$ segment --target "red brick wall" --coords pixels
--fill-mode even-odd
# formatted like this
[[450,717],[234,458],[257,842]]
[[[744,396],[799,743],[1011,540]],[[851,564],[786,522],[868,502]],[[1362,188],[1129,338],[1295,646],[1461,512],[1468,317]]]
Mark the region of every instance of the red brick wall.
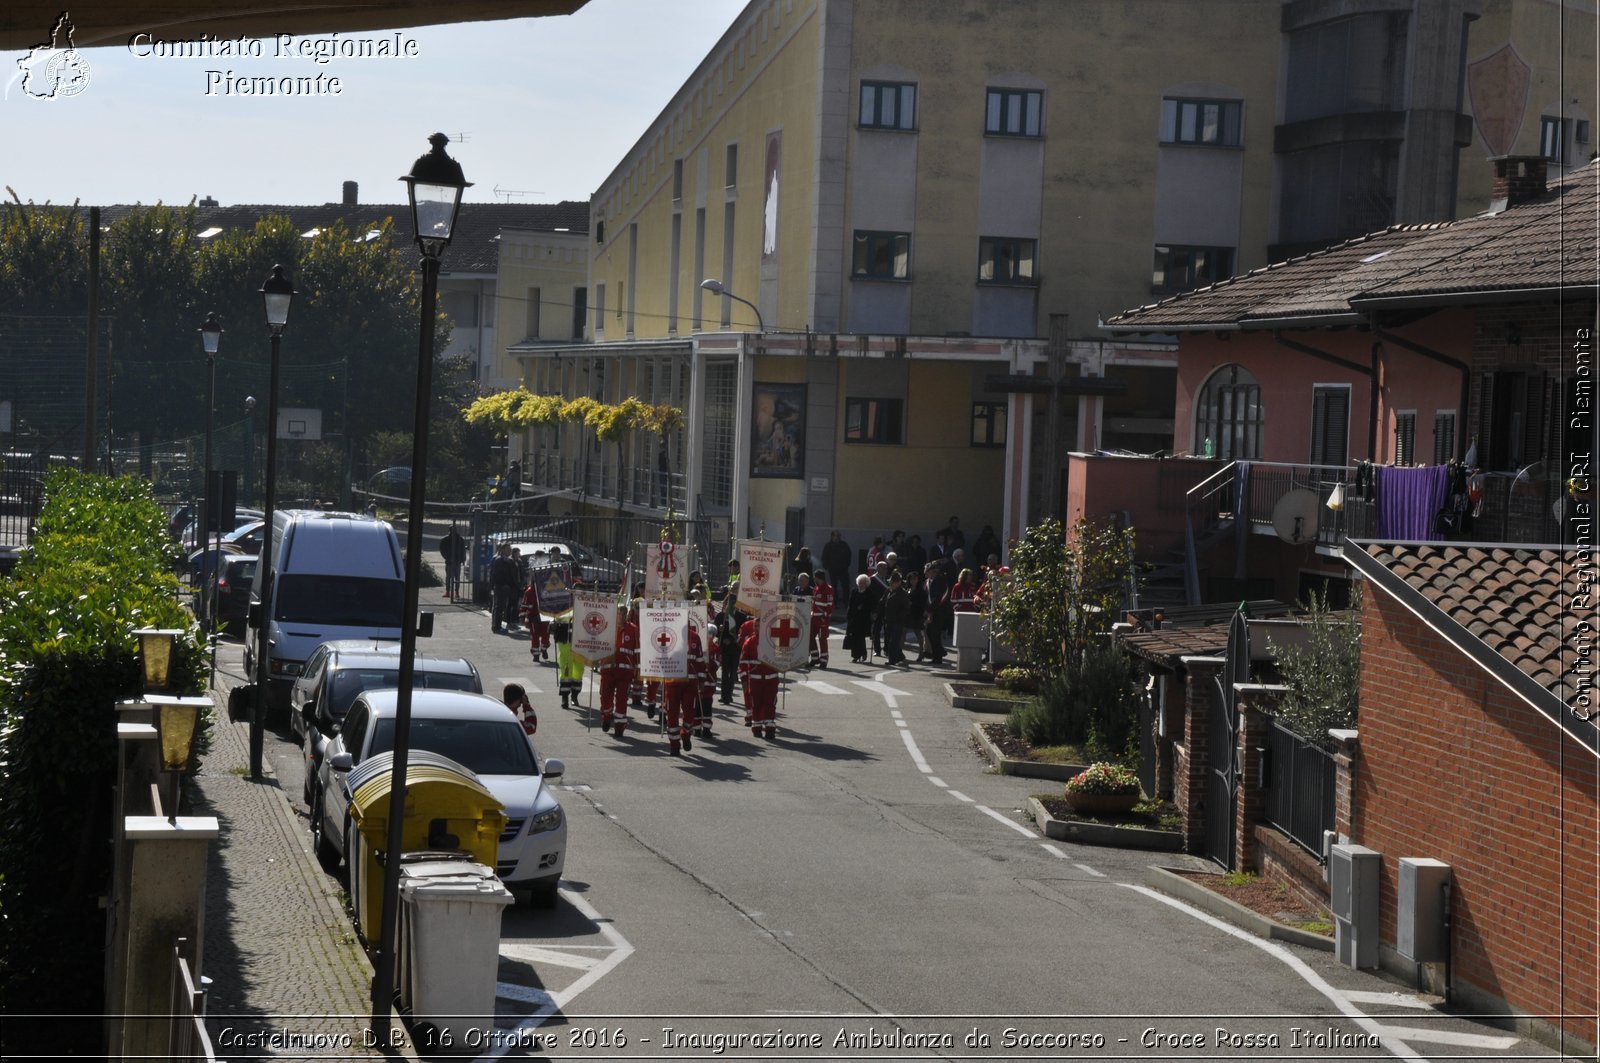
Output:
[[1596,948],[1600,903],[1597,885],[1597,760],[1422,623],[1394,599],[1374,586],[1364,597],[1360,731],[1351,831],[1353,841],[1382,852],[1381,939],[1395,942],[1398,859],[1429,856],[1447,862],[1454,870],[1453,976],[1596,1044]]

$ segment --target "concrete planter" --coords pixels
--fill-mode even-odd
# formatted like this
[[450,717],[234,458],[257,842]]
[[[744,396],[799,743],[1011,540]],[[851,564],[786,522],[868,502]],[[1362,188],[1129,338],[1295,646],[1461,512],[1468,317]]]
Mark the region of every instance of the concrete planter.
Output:
[[[953,707],[965,709],[969,711],[1006,715],[1015,707],[1027,703],[1027,697],[1011,697],[996,688],[981,684],[945,683],[944,688],[947,699]],[[986,690],[993,690],[994,694],[970,692],[972,687],[982,687]]]
[[1006,775],[1044,779],[1063,782],[1085,769],[1082,765],[1044,763],[1007,758],[989,739],[981,723],[974,723],[973,730],[980,747],[988,757],[992,766],[1000,773]]
[[1179,851],[1182,847],[1182,835],[1176,832],[1054,819],[1037,798],[1029,798],[1029,808],[1036,822],[1049,838],[1085,844],[1154,851]]
[[1335,948],[1334,938],[1309,932],[1277,922],[1229,899],[1166,868],[1151,865],[1146,872],[1146,884],[1221,918],[1260,937],[1284,941],[1331,953]]

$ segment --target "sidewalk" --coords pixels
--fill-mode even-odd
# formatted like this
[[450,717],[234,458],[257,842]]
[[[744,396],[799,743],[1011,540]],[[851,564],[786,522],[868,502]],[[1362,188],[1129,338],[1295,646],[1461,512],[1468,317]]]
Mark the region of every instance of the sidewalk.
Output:
[[[221,832],[209,858],[202,975],[210,979],[207,1024],[219,1058],[291,1055],[306,1059],[325,1049],[329,1059],[384,1058],[378,1050],[365,1047],[372,969],[344,910],[342,894],[316,864],[307,827],[267,765],[259,783],[248,778],[248,725],[228,722],[225,705],[230,678],[218,673],[211,748],[186,797],[192,814],[217,816]],[[402,1030],[396,1017],[392,1030]]]

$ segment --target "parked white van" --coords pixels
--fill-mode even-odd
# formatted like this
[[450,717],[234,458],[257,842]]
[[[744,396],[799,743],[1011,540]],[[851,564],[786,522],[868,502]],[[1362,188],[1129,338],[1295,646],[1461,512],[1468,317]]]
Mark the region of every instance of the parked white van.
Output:
[[271,716],[278,719],[287,712],[291,687],[315,648],[333,639],[399,639],[404,611],[404,566],[396,534],[388,523],[364,514],[307,510],[276,511],[271,546],[274,558],[270,586],[263,586],[267,565],[258,565],[251,589],[251,610],[265,609],[267,648],[259,646],[260,630],[252,626],[246,641],[245,664],[247,676],[255,677],[259,655],[264,655],[268,666],[267,702]]

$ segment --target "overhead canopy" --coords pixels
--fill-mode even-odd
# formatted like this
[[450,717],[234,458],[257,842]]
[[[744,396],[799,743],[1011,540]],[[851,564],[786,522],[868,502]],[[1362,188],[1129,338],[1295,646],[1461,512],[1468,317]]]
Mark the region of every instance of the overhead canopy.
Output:
[[[134,33],[145,32],[173,39],[264,37],[286,32],[300,35],[400,29],[430,25],[572,14],[588,0],[458,0],[450,4],[413,0],[336,0],[304,5],[267,5],[230,0],[81,0],[68,8],[76,48],[125,44]],[[12,0],[0,6],[0,51],[23,51],[49,40],[51,29],[64,8],[59,0]]]

